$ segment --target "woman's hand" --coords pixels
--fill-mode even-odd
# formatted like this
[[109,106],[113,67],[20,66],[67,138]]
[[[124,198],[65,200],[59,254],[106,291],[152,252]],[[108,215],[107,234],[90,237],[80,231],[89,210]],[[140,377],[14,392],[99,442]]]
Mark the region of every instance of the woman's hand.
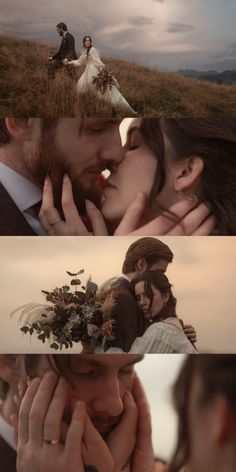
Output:
[[202,203],[196,206],[196,203],[187,199],[173,205],[169,210],[176,217],[176,221],[170,218],[168,213],[158,216],[140,228],[139,223],[145,211],[146,205],[146,198],[143,193],[139,193],[135,199],[128,208],[121,222],[113,235],[125,235],[144,236],[148,234],[150,236],[173,235],[194,235],[199,236],[206,235],[210,235],[216,226],[216,221],[214,216],[210,213],[210,209],[206,205]]
[[50,178],[46,177],[44,185],[42,204],[39,215],[40,221],[44,229],[49,236],[67,235],[71,236],[78,235],[84,236],[91,235],[109,235],[103,218],[100,212],[93,203],[87,200],[86,203],[86,208],[87,214],[90,220],[93,231],[92,233],[88,231],[79,214],[74,202],[71,182],[68,176],[66,174],[63,179],[62,194],[62,207],[64,215],[64,221],[61,217],[54,205],[53,192],[52,184]]
[[17,472],[62,472],[84,472],[84,465],[93,465],[99,472],[103,472],[104,468],[108,472],[114,472],[114,462],[107,446],[91,423],[86,412],[86,408],[83,402],[77,401],[72,416],[70,424],[66,424],[63,418],[70,385],[62,378],[58,378],[55,372],[51,371],[46,373],[42,379],[34,378],[29,385],[21,404],[19,415],[18,430],[17,461]]

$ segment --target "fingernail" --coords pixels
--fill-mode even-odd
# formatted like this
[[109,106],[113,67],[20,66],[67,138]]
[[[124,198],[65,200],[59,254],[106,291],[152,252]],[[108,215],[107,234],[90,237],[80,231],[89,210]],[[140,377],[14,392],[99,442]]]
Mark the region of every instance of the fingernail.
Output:
[[135,200],[138,201],[140,201],[143,197],[143,193],[141,192],[140,191],[137,195]]
[[17,394],[14,394],[13,397],[14,402],[17,406],[18,405],[19,397]]
[[57,376],[57,374],[52,370],[50,370],[46,372],[44,376],[45,378],[51,380],[56,378]]
[[46,175],[44,183],[44,186],[47,186],[49,183],[49,177],[50,176]]
[[63,178],[63,183],[66,184],[70,181],[68,174],[65,174]]
[[86,199],[85,203],[87,208],[91,208],[92,209],[96,208],[96,207],[93,202],[89,201],[91,200]]

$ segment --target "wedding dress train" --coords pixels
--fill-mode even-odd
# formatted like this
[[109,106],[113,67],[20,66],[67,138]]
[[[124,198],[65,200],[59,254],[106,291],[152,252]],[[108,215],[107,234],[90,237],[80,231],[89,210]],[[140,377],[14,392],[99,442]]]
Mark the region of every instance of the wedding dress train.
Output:
[[111,104],[114,109],[118,109],[129,116],[137,115],[136,113],[130,106],[119,90],[119,85],[116,79],[107,70],[105,64],[101,61],[97,48],[91,47],[88,53],[86,51],[76,60],[69,61],[68,64],[72,64],[74,66],[81,66],[85,65],[85,69],[77,83],[77,90],[78,94],[85,94],[90,90],[100,99],[105,100]]

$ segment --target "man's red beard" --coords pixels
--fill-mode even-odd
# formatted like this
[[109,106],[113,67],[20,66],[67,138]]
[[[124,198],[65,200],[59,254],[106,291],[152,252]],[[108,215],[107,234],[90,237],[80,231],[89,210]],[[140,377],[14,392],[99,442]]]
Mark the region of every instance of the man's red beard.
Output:
[[62,210],[61,201],[63,177],[67,173],[71,180],[74,200],[79,213],[85,216],[85,200],[89,199],[94,202],[97,207],[100,208],[101,194],[101,190],[98,179],[92,183],[91,187],[87,187],[80,181],[80,177],[71,175],[70,167],[69,169],[66,156],[56,147],[54,135],[53,131],[51,129],[42,131],[42,137],[34,156],[28,156],[27,163],[33,181],[43,189],[45,178],[48,174],[52,181],[54,197],[54,204],[61,214],[63,214]]

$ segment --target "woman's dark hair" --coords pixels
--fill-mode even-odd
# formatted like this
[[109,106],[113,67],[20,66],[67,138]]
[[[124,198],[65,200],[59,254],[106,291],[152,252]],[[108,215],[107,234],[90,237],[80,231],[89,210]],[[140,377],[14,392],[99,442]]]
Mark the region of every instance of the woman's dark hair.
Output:
[[178,426],[178,438],[176,448],[172,459],[169,465],[168,472],[179,472],[182,467],[188,464],[190,450],[188,424],[188,417],[187,412],[190,393],[193,378],[196,374],[200,377],[202,384],[202,392],[199,401],[202,405],[206,405],[219,393],[225,396],[229,404],[236,423],[236,355],[225,355],[221,354],[207,355],[190,356],[186,359],[174,387],[173,392],[174,403],[178,416],[179,425]]
[[156,198],[163,188],[165,183],[167,170],[167,160],[164,137],[164,133],[169,139],[173,149],[173,155],[171,158],[175,163],[192,155],[196,155],[202,158],[204,163],[204,168],[201,175],[199,187],[197,191],[197,196],[200,202],[204,202],[208,204],[217,221],[217,227],[221,235],[236,235],[236,118],[177,118],[146,118],[141,121],[141,132],[146,142],[158,160],[158,166],[150,196],[150,204],[154,204]]
[[83,42],[82,40],[84,49],[85,47],[85,42],[88,38],[90,41],[90,45],[88,49],[87,50],[87,56],[92,46],[92,40],[91,36],[87,35],[83,37]]
[[141,274],[131,281],[131,285],[135,290],[135,286],[138,282],[143,281],[144,283],[145,292],[150,301],[150,307],[152,306],[153,296],[152,284],[156,288],[163,294],[169,293],[169,298],[166,303],[166,304],[162,309],[157,315],[157,316],[154,320],[157,322],[161,321],[169,317],[176,317],[176,305],[177,301],[172,292],[171,285],[168,279],[164,273],[158,270],[156,271],[148,271]]

